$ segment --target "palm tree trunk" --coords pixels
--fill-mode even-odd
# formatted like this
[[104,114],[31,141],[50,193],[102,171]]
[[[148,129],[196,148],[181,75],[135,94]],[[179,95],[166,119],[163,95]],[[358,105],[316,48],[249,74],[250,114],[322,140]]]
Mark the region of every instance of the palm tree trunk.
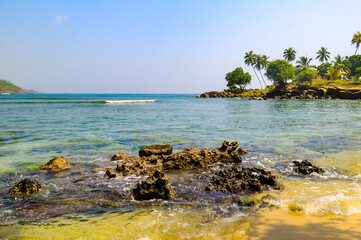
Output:
[[260,69],[259,72],[260,70],[260,74],[262,78],[265,88],[266,88],[267,85],[266,84],[261,71]]
[[356,55],[358,49],[357,47],[354,55]]
[[257,74],[256,73],[256,72],[253,66],[252,67],[257,78],[260,84],[262,90],[262,88],[263,88],[260,80]]

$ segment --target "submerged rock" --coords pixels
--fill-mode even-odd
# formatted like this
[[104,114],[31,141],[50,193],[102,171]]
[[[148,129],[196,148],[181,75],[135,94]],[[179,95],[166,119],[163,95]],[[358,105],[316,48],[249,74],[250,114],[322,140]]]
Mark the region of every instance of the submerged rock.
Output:
[[116,153],[111,157],[111,161],[122,160],[128,160],[134,159],[138,158],[125,153]]
[[167,156],[163,157],[163,168],[167,170],[188,169],[204,168],[211,164],[218,162],[229,162],[242,163],[241,155],[235,150],[238,148],[239,144],[235,142],[224,141],[221,147],[210,150],[206,148],[201,150],[194,148],[189,148],[177,153]]
[[300,173],[304,175],[308,175],[314,172],[319,174],[322,175],[325,171],[325,170],[319,167],[315,166],[307,160],[302,160],[304,161],[293,161],[293,164],[297,167],[295,168],[296,172]]
[[22,180],[16,185],[9,190],[9,193],[13,195],[29,195],[37,193],[41,191],[41,185],[35,180],[27,178],[26,178]]
[[166,200],[171,198],[173,194],[173,190],[169,183],[167,178],[164,174],[163,172],[156,170],[153,175],[148,177],[144,180],[141,180],[138,184],[136,188],[132,191],[134,198],[134,199],[139,200],[160,199],[164,199]]
[[64,170],[70,168],[70,164],[69,163],[65,158],[61,157],[57,157],[57,158],[52,159],[47,162],[43,168],[42,166],[42,170],[53,171],[59,171]]
[[215,173],[211,180],[211,182],[206,185],[205,188],[206,191],[218,191],[232,193],[238,193],[245,192],[250,193],[259,192],[269,188],[278,189],[281,187],[276,181],[276,177],[270,172],[262,169],[256,168],[242,168],[238,166],[232,167],[234,168],[218,171],[220,172]]
[[173,153],[173,147],[169,144],[164,145],[156,144],[158,145],[153,145],[147,146],[143,148],[139,151],[139,156],[142,157],[148,157],[154,155],[158,156],[165,155],[169,155]]

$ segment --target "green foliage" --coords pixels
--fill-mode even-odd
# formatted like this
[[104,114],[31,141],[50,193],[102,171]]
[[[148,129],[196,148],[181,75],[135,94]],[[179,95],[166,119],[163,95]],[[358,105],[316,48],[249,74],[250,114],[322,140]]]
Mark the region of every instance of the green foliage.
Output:
[[287,84],[287,80],[291,80],[295,79],[295,70],[293,66],[288,62],[284,60],[279,59],[271,62],[269,64],[266,71],[266,75],[269,79],[273,80],[274,84],[282,86],[284,86]]
[[22,89],[21,88],[15,85],[8,81],[1,79],[0,80],[0,92],[10,92],[18,90]]
[[321,47],[321,49],[316,53],[317,55],[316,54],[316,59],[317,59],[321,62],[328,61],[330,53],[330,52],[327,51],[327,48],[323,47]]
[[231,88],[235,87],[237,84],[242,90],[247,86],[245,85],[250,84],[251,80],[251,76],[248,72],[244,73],[243,69],[241,67],[237,67],[235,70],[226,74],[225,78],[228,83],[227,84],[228,87]]
[[356,70],[361,67],[361,55],[354,55],[346,58],[346,59],[351,64],[348,66],[350,70],[350,76],[353,77],[360,77],[360,72]]
[[317,67],[317,71],[319,75],[324,77],[326,74],[326,73],[331,66],[331,63],[327,62],[325,63],[323,63],[318,66]]
[[312,60],[312,58],[308,58],[307,56],[303,56],[298,59],[296,63],[297,65],[296,64],[297,69],[297,73],[298,73],[304,70],[311,68],[316,68],[316,66],[315,65],[311,65],[310,63]]
[[299,83],[308,82],[309,82],[311,86],[312,84],[312,79],[316,78],[317,74],[317,70],[307,69],[303,71],[299,73],[297,80]]

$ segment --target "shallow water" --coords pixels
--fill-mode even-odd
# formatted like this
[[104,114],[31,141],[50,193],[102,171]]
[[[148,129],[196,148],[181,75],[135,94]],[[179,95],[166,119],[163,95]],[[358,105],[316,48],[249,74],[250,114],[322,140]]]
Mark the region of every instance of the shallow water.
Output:
[[[357,239],[359,231],[350,231],[360,225],[361,215],[361,102],[355,101],[321,100],[289,100],[251,101],[244,99],[198,99],[193,95],[152,95],[76,94],[0,95],[0,137],[1,219],[0,236],[6,238],[61,238],[168,239],[238,239],[247,237],[268,239],[263,235],[276,237],[289,236],[281,233],[296,229],[292,239],[306,239],[313,228],[316,234],[325,233],[330,226],[348,224],[348,228],[342,227],[332,233],[332,238],[345,239]],[[138,178],[127,181],[112,181],[104,180],[101,173],[93,173],[91,169],[108,164],[109,158],[114,152],[125,152],[135,155],[142,146],[158,143],[171,143],[177,152],[188,147],[218,147],[226,139],[239,142],[242,148],[253,152],[244,158],[244,165],[262,167],[274,171],[285,188],[282,192],[274,191],[253,196],[255,200],[267,194],[273,195],[272,208],[249,208],[228,204],[212,205],[199,203],[202,199],[193,203],[163,202],[141,206],[130,199],[123,198]],[[6,191],[24,176],[30,175],[53,156],[63,156],[76,166],[65,176],[55,176],[37,175],[44,189],[42,194],[26,199],[8,199]],[[324,176],[315,175],[304,177],[294,173],[289,165],[290,161],[307,159],[327,170]],[[99,188],[94,194],[93,188]]]

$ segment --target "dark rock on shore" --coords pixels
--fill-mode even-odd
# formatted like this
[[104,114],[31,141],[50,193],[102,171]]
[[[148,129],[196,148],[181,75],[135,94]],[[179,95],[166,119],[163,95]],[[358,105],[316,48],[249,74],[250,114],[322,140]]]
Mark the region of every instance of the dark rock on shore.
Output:
[[157,156],[168,155],[172,154],[173,152],[173,147],[169,144],[165,145],[161,145],[157,144],[157,145],[146,146],[139,151],[139,156],[142,157],[149,157],[153,155]]
[[267,98],[280,99],[338,99],[361,99],[361,89],[352,89],[332,87],[321,87],[305,85],[300,85],[296,87],[290,87],[290,86],[282,88],[276,88],[268,92],[265,97]]
[[116,171],[120,173],[123,176],[127,176],[135,174],[138,175],[143,175],[150,174],[156,170],[158,170],[162,169],[162,165],[161,162],[156,160],[152,161],[153,164],[149,163],[144,159],[142,159],[142,158],[132,162],[118,163],[116,169]]
[[117,176],[115,172],[111,169],[107,169],[109,170],[106,170],[106,172],[104,176],[106,176],[104,177],[110,179],[111,178],[115,178]]
[[22,180],[16,185],[9,190],[9,193],[13,195],[29,195],[37,193],[41,191],[41,185],[35,180],[27,178],[26,178]]
[[116,153],[111,157],[111,161],[122,160],[128,160],[134,159],[138,158],[125,153]]
[[139,200],[160,199],[162,199],[167,200],[171,198],[173,194],[173,190],[169,183],[167,178],[164,174],[163,172],[156,170],[153,175],[148,177],[145,179],[140,181],[135,189],[133,189],[132,194],[133,192],[134,199]]
[[51,171],[61,171],[70,168],[70,164],[69,163],[66,159],[62,157],[58,157],[50,160],[46,163],[44,167],[42,167],[42,170]]
[[325,170],[319,167],[313,165],[313,164],[306,160],[302,160],[304,161],[293,161],[293,164],[297,167],[295,168],[296,172],[300,173],[304,175],[308,175],[312,173],[317,173],[321,175],[325,172]]
[[242,168],[239,166],[232,167],[234,168],[218,171],[220,172],[215,173],[211,180],[211,182],[206,185],[205,188],[206,191],[216,191],[232,193],[239,193],[243,192],[250,193],[259,192],[269,188],[278,189],[282,187],[277,183],[276,178],[271,172],[262,169],[256,168]]
[[239,145],[237,142],[228,143],[230,141],[224,141],[221,147],[210,150],[206,148],[201,150],[196,148],[192,148],[186,149],[178,153],[167,156],[163,158],[163,168],[166,170],[191,169],[204,168],[213,163],[218,162],[231,162],[242,163],[241,157],[236,150]]

